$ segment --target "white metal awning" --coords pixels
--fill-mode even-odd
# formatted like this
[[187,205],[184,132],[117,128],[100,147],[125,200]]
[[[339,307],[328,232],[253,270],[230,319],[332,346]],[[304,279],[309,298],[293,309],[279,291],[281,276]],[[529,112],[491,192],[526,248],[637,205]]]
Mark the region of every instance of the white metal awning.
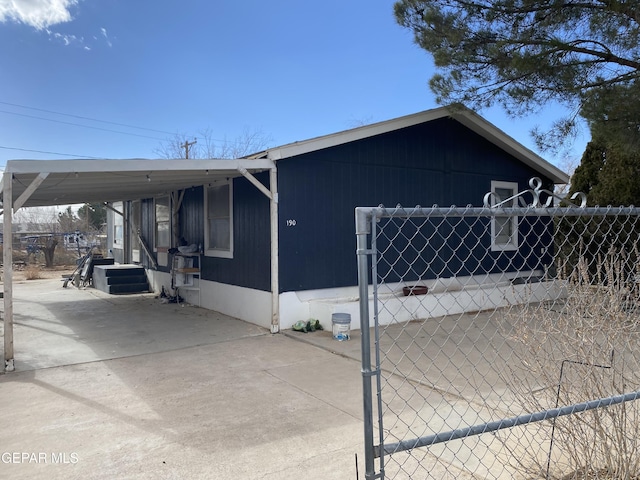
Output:
[[[217,178],[231,178],[243,175],[242,170],[254,173],[274,168],[274,161],[263,159],[252,160],[242,159],[227,160],[221,159],[197,160],[164,160],[133,159],[129,160],[9,160],[4,173],[13,175],[12,190],[14,210],[21,207],[42,206],[119,201],[146,198],[168,192],[205,184]],[[14,203],[26,192],[23,204]],[[34,185],[34,180],[38,185],[29,193],[30,186]]]
[[[12,215],[21,207],[44,206],[134,200],[151,197],[210,183],[216,180],[243,176],[270,199],[271,238],[272,328],[273,333],[279,331],[278,277],[277,180],[275,163],[269,159],[150,160],[146,159],[114,160],[80,160],[11,160],[7,162],[0,187],[4,212],[3,219],[3,236],[10,239],[12,234]],[[13,254],[10,241],[5,243],[3,250],[4,294],[4,370],[11,372],[14,368],[12,278]],[[270,184],[268,188],[255,178],[252,174],[269,170]]]

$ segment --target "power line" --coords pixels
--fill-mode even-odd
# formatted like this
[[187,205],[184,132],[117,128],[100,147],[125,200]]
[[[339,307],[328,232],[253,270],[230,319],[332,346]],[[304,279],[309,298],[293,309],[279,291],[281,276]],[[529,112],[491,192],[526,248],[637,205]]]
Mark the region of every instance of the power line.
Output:
[[102,123],[148,131],[170,135],[174,135],[175,133],[144,127],[135,126],[121,123],[97,119],[89,117],[72,114],[65,113],[44,109],[33,107],[12,103],[0,101],[0,104],[12,106],[26,109],[48,113],[58,115],[70,117]]
[[0,113],[2,113],[41,120],[47,121],[55,123],[63,124],[75,126],[97,130],[104,131],[126,135],[138,137],[151,139],[159,141],[165,141],[166,139],[159,138],[155,137],[133,133],[119,131],[98,127],[80,124],[58,120],[41,117],[19,113],[0,110]]
[[[32,115],[15,112],[0,110],[0,113],[19,116],[74,126],[87,128],[126,135],[134,136],[142,138],[147,138],[163,142],[169,141],[170,142],[181,136],[188,136],[175,132],[171,132],[121,123],[104,120],[78,115],[60,112],[8,102],[0,101],[0,105],[5,105],[58,115],[96,122],[159,133],[169,135],[172,137],[171,139],[155,137],[92,126],[69,122]],[[227,139],[208,138],[208,140],[215,142],[226,143]]]
[[0,145],[0,149],[12,150],[19,151],[39,153],[56,155],[60,156],[75,157],[87,159],[102,159],[104,158],[89,156],[79,155],[66,153],[62,153],[47,151],[20,148],[16,147],[12,147],[4,146]]

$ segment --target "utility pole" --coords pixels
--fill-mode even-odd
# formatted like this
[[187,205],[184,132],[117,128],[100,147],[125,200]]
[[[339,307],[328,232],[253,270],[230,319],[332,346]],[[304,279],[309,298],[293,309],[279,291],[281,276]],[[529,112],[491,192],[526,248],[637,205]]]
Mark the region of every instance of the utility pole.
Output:
[[193,139],[195,140],[193,142],[189,142],[185,140],[185,144],[181,145],[185,150],[185,159],[189,159],[189,147],[197,143],[197,139]]

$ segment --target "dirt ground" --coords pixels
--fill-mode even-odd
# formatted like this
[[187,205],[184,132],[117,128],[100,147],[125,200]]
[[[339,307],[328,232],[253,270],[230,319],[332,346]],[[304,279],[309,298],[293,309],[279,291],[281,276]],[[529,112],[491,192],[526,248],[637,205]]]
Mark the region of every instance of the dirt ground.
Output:
[[[77,252],[73,251],[69,251],[58,247],[54,257],[54,267],[50,268],[46,267],[43,255],[39,254],[35,257],[28,255],[26,251],[20,249],[14,248],[13,253],[13,281],[18,282],[30,280],[62,278],[65,275],[70,275],[76,269],[77,263],[79,257]],[[1,258],[2,249],[0,245],[0,260]]]
[[43,265],[37,264],[30,264],[26,265],[22,263],[14,264],[13,277],[14,282],[42,279],[49,279],[62,278],[67,275],[71,275],[74,271],[76,267],[75,265],[57,265],[52,268],[48,268]]

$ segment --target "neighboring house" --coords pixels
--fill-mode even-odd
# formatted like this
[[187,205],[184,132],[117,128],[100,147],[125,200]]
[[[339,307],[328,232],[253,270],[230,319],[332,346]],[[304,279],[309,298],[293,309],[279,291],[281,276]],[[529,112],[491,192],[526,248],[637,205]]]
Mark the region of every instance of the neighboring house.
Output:
[[[172,285],[172,255],[169,250],[179,245],[179,239],[200,249],[200,278],[190,283],[201,290],[181,290],[180,295],[190,302],[267,327],[272,324],[272,271],[278,274],[279,329],[290,328],[296,321],[327,315],[328,310],[321,301],[345,297],[357,298],[357,280],[354,208],[358,206],[481,205],[485,193],[492,190],[503,199],[527,188],[530,177],[540,177],[547,189],[570,180],[567,175],[469,110],[441,108],[266,150],[246,158],[273,160],[277,170],[277,223],[274,236],[269,199],[244,176],[209,182],[204,174],[201,184],[171,194],[113,203],[108,218],[108,246],[117,262],[140,263],[146,267],[153,290],[169,290]],[[491,251],[517,251],[524,248],[514,232],[502,235],[496,232],[491,241]],[[265,171],[252,177],[273,191],[270,172]],[[278,239],[276,269],[271,261],[273,237]],[[510,226],[505,223],[501,232],[509,232]],[[320,318],[329,327],[331,318]]]

